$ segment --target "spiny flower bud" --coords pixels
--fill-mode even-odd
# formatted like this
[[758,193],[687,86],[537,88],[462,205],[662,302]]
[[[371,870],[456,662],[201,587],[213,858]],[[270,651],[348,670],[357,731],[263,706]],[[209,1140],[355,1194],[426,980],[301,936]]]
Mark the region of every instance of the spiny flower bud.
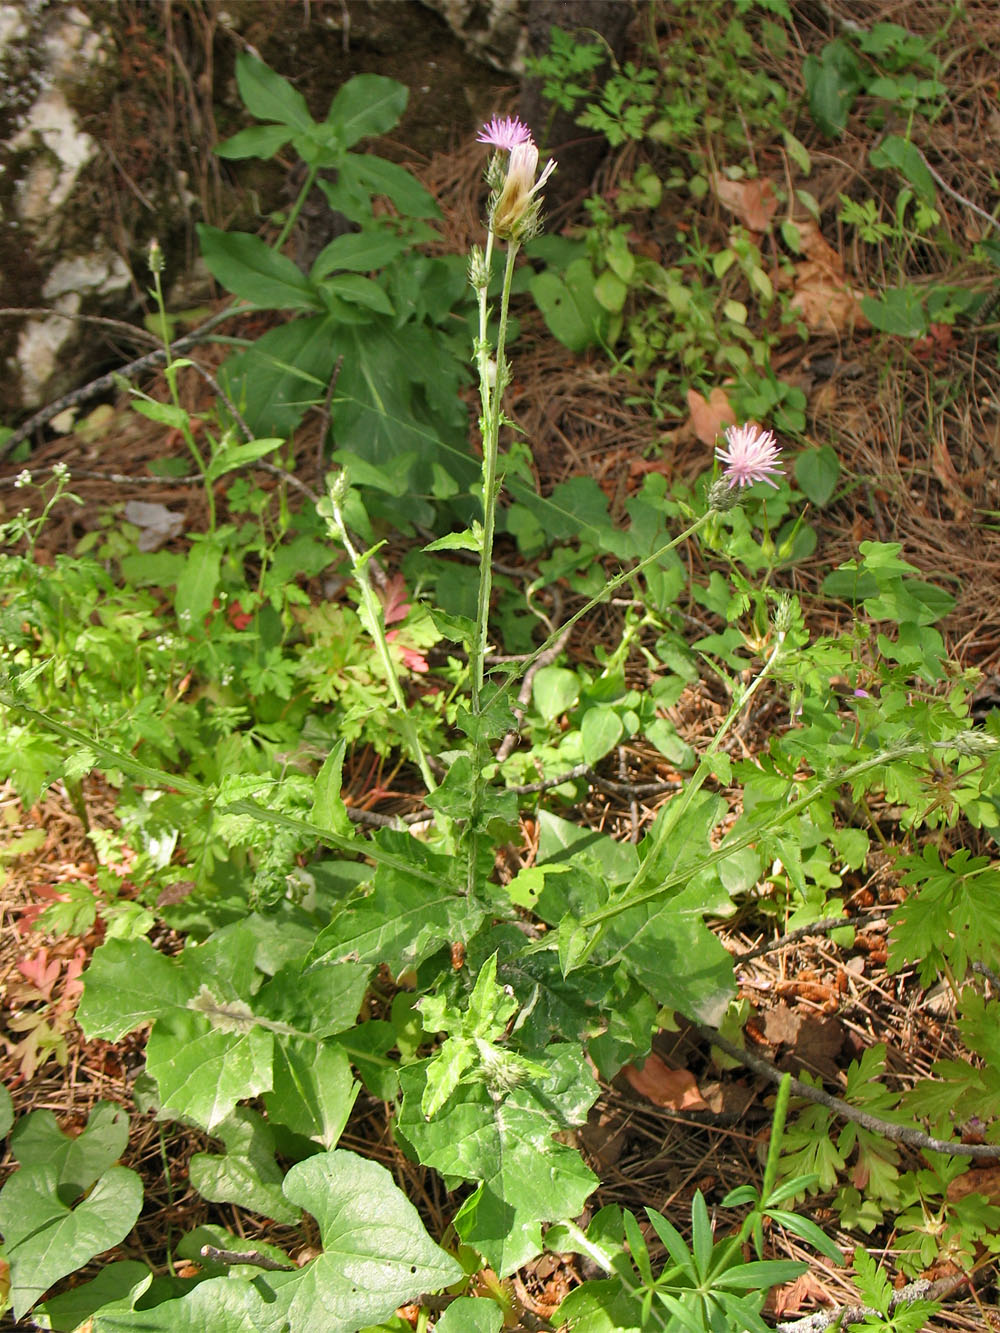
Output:
[[469,282],[473,289],[478,293],[486,290],[489,282],[489,273],[485,261],[485,257],[479,246],[473,246],[470,255],[468,270]]
[[724,479],[718,479],[708,487],[707,497],[708,507],[711,511],[727,512],[739,505],[741,497],[739,490],[735,489]]

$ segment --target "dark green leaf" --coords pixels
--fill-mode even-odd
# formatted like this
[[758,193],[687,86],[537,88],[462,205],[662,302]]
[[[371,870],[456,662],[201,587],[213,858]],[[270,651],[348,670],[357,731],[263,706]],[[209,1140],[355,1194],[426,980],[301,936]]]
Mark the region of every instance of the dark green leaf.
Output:
[[279,122],[301,132],[308,131],[314,124],[303,96],[283,78],[261,61],[245,52],[239,52],[236,62],[236,76],[241,97],[246,107],[258,120]]
[[312,283],[289,258],[270,248],[258,237],[249,233],[228,232],[199,223],[197,229],[204,260],[212,275],[233,294],[262,307],[316,310],[320,308],[320,300]]

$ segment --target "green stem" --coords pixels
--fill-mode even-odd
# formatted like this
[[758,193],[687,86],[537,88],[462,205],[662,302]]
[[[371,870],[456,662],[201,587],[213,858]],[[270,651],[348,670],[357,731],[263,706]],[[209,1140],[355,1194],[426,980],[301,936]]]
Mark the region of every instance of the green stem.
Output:
[[296,222],[307,197],[316,181],[318,173],[318,167],[310,167],[307,177],[297,197],[277,239],[272,248],[273,252],[280,252],[288,238]]
[[709,510],[680,534],[629,569],[610,579],[601,591],[564,622],[533,652],[510,671],[497,695],[502,696],[528,671],[533,664],[557,642],[570,629],[622,586],[660,560],[670,551],[697,533],[714,516],[715,511]]
[[777,663],[784,649],[784,636],[780,636],[767,660],[748,689],[739,698],[734,700],[723,723],[701,757],[697,769],[681,794],[670,802],[664,818],[660,823],[651,848],[633,877],[620,893],[625,899],[634,894],[648,875],[648,868],[655,863],[659,853],[690,806],[692,801],[711,773],[711,758],[718,750],[731,727]]
[[385,634],[383,610],[372,588],[367,570],[367,557],[359,554],[351,541],[341,509],[331,496],[330,506],[337,535],[348,554],[354,575],[360,591],[368,629],[376,648],[385,678],[399,714],[399,726],[423,777],[428,792],[433,792],[437,785],[432,774],[415,725],[409,711]]
[[[495,357],[496,383],[491,387],[487,339],[487,289],[480,290],[480,334],[477,351],[483,412],[482,426],[483,448],[482,488],[483,528],[475,638],[470,659],[472,711],[474,715],[480,715],[492,582],[492,553],[494,541],[497,494],[498,445],[502,400],[508,372],[505,362],[505,349],[510,291],[518,245],[512,240],[508,246],[501,298],[498,334]],[[493,241],[492,230],[488,237],[485,263],[488,275]]]
[[213,486],[207,475],[207,466],[197,445],[190,427],[190,416],[181,404],[176,382],[176,367],[172,358],[170,338],[159,266],[153,266],[152,271],[154,293],[160,324],[160,334],[166,354],[165,375],[172,403],[181,418],[180,430],[198,471],[202,478],[209,512],[209,532],[214,534],[216,527],[216,506]]

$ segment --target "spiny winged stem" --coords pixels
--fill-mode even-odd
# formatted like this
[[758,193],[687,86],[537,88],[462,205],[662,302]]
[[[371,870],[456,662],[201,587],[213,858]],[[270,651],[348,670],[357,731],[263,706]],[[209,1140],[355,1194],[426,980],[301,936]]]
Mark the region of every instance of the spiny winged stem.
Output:
[[[509,375],[505,352],[510,292],[518,243],[512,240],[508,246],[501,298],[495,361],[495,383],[491,383],[492,378],[487,331],[488,310],[486,285],[479,288],[479,335],[476,352],[482,410],[480,423],[483,448],[482,482],[483,528],[475,636],[470,655],[472,710],[475,715],[480,714],[492,581],[492,553],[495,531],[496,504],[498,496],[497,472],[499,431],[502,418],[502,402]],[[490,229],[484,259],[484,270],[488,277],[495,237]]]
[[[475,718],[482,715],[482,696],[492,584],[492,555],[499,484],[497,478],[498,446],[503,397],[509,375],[505,352],[510,293],[515,261],[519,246],[516,240],[509,240],[501,296],[495,360],[491,366],[488,332],[488,287],[495,237],[490,226],[478,285],[479,331],[476,348],[476,360],[480,384],[481,413],[480,426],[483,447],[482,486],[483,522],[480,555],[480,572],[474,637],[470,649],[470,678],[471,712]],[[478,856],[478,823],[485,785],[483,770],[486,754],[485,741],[480,728],[473,738],[473,788],[471,805],[468,868],[469,891],[472,892]]]
[[406,702],[386,637],[383,611],[369,579],[367,567],[372,552],[359,553],[351,540],[334,486],[328,492],[330,521],[337,537],[347,552],[361,596],[365,625],[375,645],[386,681],[399,714],[400,729],[420,770],[428,792],[433,792],[437,785],[431,772],[428,761]]
[[165,375],[172,403],[177,412],[180,432],[202,478],[209,512],[209,531],[214,534],[216,527],[216,506],[213,486],[207,475],[207,465],[194,439],[188,412],[182,406],[177,388],[177,373],[181,367],[190,363],[183,360],[174,360],[171,350],[171,343],[161,279],[163,264],[163,252],[155,238],[149,246],[148,261],[154,284],[153,294],[156,303],[160,327],[160,335],[166,355]]

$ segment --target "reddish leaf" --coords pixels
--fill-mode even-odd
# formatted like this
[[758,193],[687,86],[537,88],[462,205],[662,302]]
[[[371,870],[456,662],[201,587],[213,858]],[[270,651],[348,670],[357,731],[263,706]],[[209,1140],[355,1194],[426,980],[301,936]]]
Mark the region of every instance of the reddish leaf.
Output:
[[403,574],[397,573],[388,579],[380,594],[383,605],[384,622],[386,626],[405,619],[410,609]]
[[62,967],[58,959],[48,963],[47,948],[42,947],[31,957],[20,961],[17,965],[19,971],[47,1000],[51,999],[51,993]]
[[668,1067],[656,1053],[649,1056],[640,1068],[632,1065],[626,1067],[624,1073],[635,1090],[655,1104],[672,1110],[705,1110],[710,1109],[698,1089],[696,1080],[689,1070],[675,1070]]

